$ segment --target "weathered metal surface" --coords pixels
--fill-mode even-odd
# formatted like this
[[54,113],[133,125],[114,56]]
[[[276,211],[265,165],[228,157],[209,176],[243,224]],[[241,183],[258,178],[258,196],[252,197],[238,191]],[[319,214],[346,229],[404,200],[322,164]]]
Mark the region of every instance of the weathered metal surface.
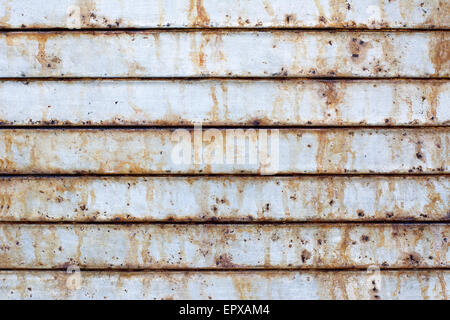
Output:
[[[0,177],[0,298],[19,299],[67,298],[98,299],[127,298],[170,299],[395,299],[448,299],[450,275],[450,222],[449,191],[450,92],[448,79],[395,80],[391,78],[448,78],[450,74],[450,31],[450,1],[326,0],[308,1],[132,0],[49,0],[43,3],[29,0],[0,0],[0,28],[159,28],[155,30],[0,32],[0,113],[0,125],[127,125],[174,126],[200,124],[210,126],[269,126],[273,128],[241,129],[240,150],[234,150],[226,128],[199,131],[170,129],[0,129],[0,174],[150,174],[312,174],[307,176],[152,176]],[[415,31],[372,31],[292,30],[296,28],[422,28]],[[362,128],[282,129],[276,126],[417,126],[421,128]],[[272,77],[331,77],[368,78],[356,80],[276,79]],[[83,267],[81,274],[67,274],[61,269]],[[73,288],[72,276],[81,279],[80,288]],[[366,268],[383,268],[382,272],[367,273]],[[179,150],[189,151],[188,157],[180,158]],[[316,176],[323,173],[347,176]],[[417,225],[401,221],[423,221]],[[399,175],[419,173],[440,175]]]
[[241,77],[297,76],[312,77],[321,76],[376,77],[449,77],[450,61],[449,57],[450,32],[312,32],[290,31],[250,32],[214,31],[190,32],[179,31],[173,32],[149,31],[145,32],[25,32],[4,33],[0,35],[0,77],[7,77],[194,77],[198,76]]
[[254,0],[248,1],[230,0],[226,1],[220,0],[112,0],[105,1],[97,0],[48,0],[41,2],[30,0],[1,0],[0,5],[0,28],[101,28],[190,27],[305,27],[324,28],[328,27],[377,28],[385,27],[394,28],[420,28],[450,27],[450,8],[447,0],[401,0],[397,1],[379,0],[375,1],[365,0],[324,0],[318,1]]
[[379,224],[361,225],[353,224],[275,225],[167,225],[162,224],[132,225],[59,225],[33,225],[1,224],[0,229],[0,268],[60,268],[75,264],[86,269],[101,269],[206,268],[210,269],[257,268],[365,268],[375,265],[385,268],[450,267],[450,251],[449,244],[450,224],[415,225],[411,224]]
[[445,176],[418,177],[313,177],[171,177],[118,177],[4,178],[0,179],[0,221],[7,221],[144,221],[302,221],[450,221],[450,178]]
[[352,81],[279,80],[275,81],[206,80],[188,81],[139,81],[127,80],[105,81],[34,81],[28,82],[8,81],[0,82],[0,122],[9,125],[166,125],[173,126],[200,122],[204,125],[353,125],[450,125],[450,82],[446,80],[410,81],[389,80],[369,81],[364,80]]
[[[0,130],[0,172],[12,174],[23,173],[61,174],[80,173],[146,174],[175,173],[264,173],[268,174],[283,173],[448,173],[450,162],[448,147],[450,139],[450,128],[416,129],[297,129],[268,130],[268,135],[264,137],[265,129],[260,129],[240,132],[244,140],[226,139],[238,132],[227,129],[199,131],[163,129],[119,129],[115,130],[81,129],[47,130],[6,129]],[[272,145],[264,149],[264,143]],[[269,156],[267,162],[265,155]]]
[[447,300],[450,295],[450,271],[382,271],[374,279],[374,274],[363,271],[291,272],[278,271],[252,272],[103,272],[81,272],[79,283],[71,279],[78,276],[60,272],[20,271],[0,272],[0,299],[7,299],[174,299],[223,299],[227,300],[244,299],[307,299],[436,299]]

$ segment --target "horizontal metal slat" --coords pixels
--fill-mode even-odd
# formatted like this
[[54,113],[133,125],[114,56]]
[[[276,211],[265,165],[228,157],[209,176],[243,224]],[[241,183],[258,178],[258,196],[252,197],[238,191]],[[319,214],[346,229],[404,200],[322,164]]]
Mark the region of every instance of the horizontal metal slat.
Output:
[[64,174],[85,173],[108,174],[208,174],[227,174],[258,173],[262,174],[325,173],[448,173],[449,169],[448,147],[450,134],[450,128],[416,129],[295,129],[269,130],[263,129],[234,131],[230,129],[193,130],[177,129],[115,129],[111,130],[91,129],[36,130],[18,129],[0,129],[0,173],[11,174]]
[[222,299],[226,300],[245,299],[306,299],[438,299],[447,300],[450,294],[450,271],[383,271],[379,273],[361,271],[291,272],[142,272],[83,272],[74,275],[63,272],[40,272],[18,271],[0,272],[0,299],[7,299],[163,299]]
[[279,0],[247,1],[229,0],[225,2],[221,0],[162,0],[110,0],[106,1],[94,0],[47,0],[42,3],[36,1],[12,0],[1,2],[0,27],[7,28],[149,28],[218,27],[295,27],[318,28],[340,27],[373,28],[450,28],[449,9],[448,1],[429,0],[425,1],[413,0],[384,1],[354,0],[288,1]]
[[254,221],[258,222],[267,221],[450,221],[450,178],[445,176],[415,177],[389,176],[347,177],[192,177],[82,177],[29,178],[0,178],[0,221],[60,221],[95,222],[140,221]]
[[450,68],[448,49],[450,41],[450,32],[310,32],[288,31],[252,32],[216,31],[188,32],[180,31],[174,32],[145,31],[147,32],[18,32],[0,34],[0,77],[198,77],[202,76],[225,77],[267,77],[279,76],[320,77],[448,77]]
[[169,126],[186,125],[200,122],[204,125],[220,126],[257,125],[315,125],[319,126],[354,125],[401,125],[450,125],[450,86],[448,81],[418,80],[410,81],[388,80],[368,81],[364,80],[352,81],[339,80],[333,81],[298,80],[252,81],[231,80],[163,81],[106,80],[102,81],[0,81],[0,124],[13,125],[155,125]]
[[274,225],[191,225],[187,224],[173,225],[156,224],[138,225],[82,225],[78,224],[62,225],[0,224],[0,268],[6,269],[25,268],[62,268],[72,265],[93,269],[168,269],[205,268],[209,269],[282,268],[366,268],[373,265],[385,268],[449,268],[450,250],[448,243],[450,232],[450,224],[428,224],[424,225],[404,224],[381,224],[359,225],[354,224]]

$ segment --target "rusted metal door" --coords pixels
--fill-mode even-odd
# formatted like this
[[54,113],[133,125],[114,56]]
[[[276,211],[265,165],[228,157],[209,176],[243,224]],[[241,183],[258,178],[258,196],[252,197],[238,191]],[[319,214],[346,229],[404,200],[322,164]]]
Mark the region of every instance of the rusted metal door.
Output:
[[450,159],[449,155],[450,133],[450,1],[288,0],[196,0],[50,0],[44,1],[0,0],[0,299],[448,299],[450,278]]

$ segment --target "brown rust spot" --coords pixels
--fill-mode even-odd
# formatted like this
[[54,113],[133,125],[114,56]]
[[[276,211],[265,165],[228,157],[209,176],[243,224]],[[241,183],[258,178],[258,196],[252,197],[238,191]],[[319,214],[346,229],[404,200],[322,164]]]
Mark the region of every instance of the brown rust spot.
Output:
[[370,282],[371,286],[369,288],[370,291],[369,292],[371,296],[372,299],[377,300],[381,299],[381,298],[379,294],[379,289],[377,285],[377,281],[374,279]]
[[412,265],[420,265],[422,260],[421,256],[418,253],[412,252],[408,254],[407,255],[405,259],[406,262]]
[[284,20],[287,25],[292,24],[296,24],[296,21],[297,19],[295,14],[286,14]]
[[308,250],[304,249],[301,254],[302,263],[304,263],[310,259],[311,258],[311,254]]
[[98,17],[95,12],[96,10],[96,5],[94,0],[78,0],[77,6],[80,8],[80,17],[81,25],[85,27],[91,27],[99,25],[103,25],[107,26],[109,23],[107,19],[105,18]]
[[223,268],[233,268],[237,266],[233,263],[232,257],[231,257],[227,254],[223,254],[218,257],[217,257],[215,262],[216,264],[216,266]]
[[342,123],[342,117],[341,113],[342,107],[340,104],[344,101],[345,97],[345,84],[341,82],[331,81],[320,82],[320,88],[318,91],[320,99],[325,99],[326,107],[322,109],[324,114],[323,115],[324,118],[333,119],[338,123]]
[[327,20],[325,17],[324,9],[323,8],[319,0],[314,0],[315,5],[317,9],[319,18],[319,23],[322,24],[326,24]]
[[367,54],[367,50],[373,46],[368,42],[356,37],[352,37],[349,42],[349,48],[352,62],[359,64],[360,63],[366,60]]
[[326,97],[326,104],[329,106],[334,106],[340,101],[338,93],[336,89],[336,83],[333,81],[328,81],[324,83],[325,87],[325,89],[326,90],[322,91],[322,95]]

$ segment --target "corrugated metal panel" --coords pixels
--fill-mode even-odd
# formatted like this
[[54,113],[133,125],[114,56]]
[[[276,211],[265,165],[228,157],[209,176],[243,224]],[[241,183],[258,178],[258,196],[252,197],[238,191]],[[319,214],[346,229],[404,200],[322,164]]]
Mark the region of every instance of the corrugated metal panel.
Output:
[[273,225],[191,225],[187,224],[173,225],[91,225],[16,225],[2,224],[0,228],[0,268],[64,268],[70,265],[77,265],[84,268],[101,269],[182,268],[212,268],[216,269],[245,268],[367,268],[373,265],[387,268],[450,267],[450,248],[448,243],[450,234],[450,224],[417,225],[411,224],[383,224],[359,225],[355,224]]
[[[0,131],[0,173],[107,173],[120,174],[195,173],[342,173],[448,173],[450,161],[448,146],[450,139],[450,128],[420,129],[282,129],[278,133],[270,130],[267,138],[260,134],[262,129],[248,131],[253,147],[260,144],[259,151],[265,152],[263,144],[278,140],[278,150],[275,142],[267,151],[271,160],[267,163],[260,154],[251,159],[248,154],[254,150],[242,143],[234,149],[231,141],[229,148],[226,143],[226,131],[230,134],[235,131],[223,129],[208,132],[215,135],[215,140],[204,132],[202,137],[188,130],[178,131],[167,129],[149,129],[85,130],[77,129],[55,130],[40,130],[6,129]],[[226,150],[216,158],[213,151],[217,146]],[[186,154],[185,162],[173,155]],[[181,151],[189,142],[193,142],[190,149]],[[237,150],[247,157],[239,159]],[[232,163],[228,162],[227,154],[231,155]]]
[[315,77],[319,76],[392,77],[449,77],[450,63],[449,54],[450,32],[306,32],[292,31],[246,32],[217,31],[211,32],[148,32],[89,32],[9,33],[0,35],[0,76],[7,77],[185,77],[210,76],[226,77],[239,76],[243,77],[294,76]]
[[4,178],[0,179],[0,221],[7,221],[155,221],[349,221],[446,221],[450,220],[450,178],[441,176],[429,177],[371,177],[310,177],[127,177]]
[[[86,299],[121,298],[229,298],[436,299],[448,299],[450,210],[449,203],[449,141],[450,9],[448,1],[328,0],[303,1],[137,0],[66,0],[60,1],[0,0],[0,65],[0,174],[9,175],[0,177],[0,298],[81,298]],[[228,159],[213,157],[210,152],[228,152],[227,127],[251,126],[241,131],[250,137],[244,150]],[[203,131],[203,137],[175,127],[197,124],[220,127]],[[181,165],[175,152],[192,142],[195,150]],[[87,125],[100,128],[48,128],[44,126]],[[80,267],[92,271],[70,274],[61,271]],[[279,126],[320,126],[324,128],[285,128],[278,131]],[[246,176],[242,174],[284,174],[277,177]],[[56,174],[94,174],[98,176],[52,176]],[[368,126],[406,126],[417,128],[373,128]],[[114,177],[123,174],[168,176]],[[8,126],[42,126],[15,130]],[[231,176],[194,176],[202,174],[227,174]],[[82,281],[73,289],[73,276]],[[271,162],[267,165],[264,151],[268,151]],[[135,128],[111,128],[126,124]],[[101,30],[55,30],[60,28]],[[326,28],[356,28],[335,31]],[[137,128],[144,125],[164,128]],[[31,29],[52,28],[46,32]]]
[[9,299],[151,299],[223,299],[227,300],[242,299],[393,299],[449,299],[450,271],[382,271],[373,283],[373,274],[362,272],[314,272],[310,271],[294,272],[273,271],[259,272],[121,272],[82,272],[79,279],[80,286],[77,290],[77,279],[72,281],[69,274],[62,272],[0,272],[0,296]]
[[30,0],[1,0],[0,26],[11,28],[87,28],[98,27],[102,28],[185,27],[313,27],[317,28],[328,27],[355,27],[378,28],[382,27],[409,28],[419,27],[423,28],[450,27],[449,13],[450,9],[448,1],[434,0],[401,0],[395,1],[379,0],[375,1],[365,0],[318,0],[314,1],[260,0],[241,1],[237,0],[124,0],[48,0],[41,2]]
[[200,122],[204,125],[225,125],[229,126],[250,125],[433,125],[450,124],[450,83],[446,80],[426,81],[422,80],[412,81],[397,80],[357,81],[338,80],[334,81],[265,80],[255,81],[224,80],[170,81],[109,81],[38,81],[24,82],[10,81],[0,82],[0,123],[11,125],[153,125],[185,125]]

